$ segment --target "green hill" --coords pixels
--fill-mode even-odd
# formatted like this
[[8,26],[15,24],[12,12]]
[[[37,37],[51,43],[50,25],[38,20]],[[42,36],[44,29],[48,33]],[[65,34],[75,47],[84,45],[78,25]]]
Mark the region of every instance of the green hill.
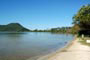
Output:
[[29,29],[25,28],[21,25],[18,23],[9,23],[11,24],[4,25],[0,25],[0,31],[8,31],[11,32],[9,31],[14,32],[20,32],[31,31]]

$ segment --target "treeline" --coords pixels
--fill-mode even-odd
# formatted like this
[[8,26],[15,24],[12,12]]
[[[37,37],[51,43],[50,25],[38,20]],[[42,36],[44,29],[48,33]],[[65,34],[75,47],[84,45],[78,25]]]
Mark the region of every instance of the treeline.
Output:
[[57,28],[53,28],[45,30],[39,30],[37,29],[31,31],[33,32],[49,32],[62,33],[71,33],[71,27],[59,27]]
[[50,30],[46,30],[34,29],[36,30],[31,30],[31,32],[50,32]]
[[22,26],[21,24],[17,23],[9,23],[11,24],[4,25],[0,25],[0,32],[49,32],[62,33],[70,33],[71,31],[71,27],[61,27],[48,29],[42,30],[34,29],[36,30],[30,30]]
[[57,28],[53,28],[49,31],[53,32],[64,33],[70,33],[71,31],[71,27],[60,27],[62,28],[59,27]]

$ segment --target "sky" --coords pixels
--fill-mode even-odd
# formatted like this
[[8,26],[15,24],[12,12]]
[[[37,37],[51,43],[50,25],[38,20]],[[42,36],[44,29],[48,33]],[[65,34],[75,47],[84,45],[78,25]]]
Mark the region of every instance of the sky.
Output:
[[73,22],[72,18],[77,12],[80,8],[82,6],[88,4],[90,4],[90,0],[0,0],[0,25],[12,23],[19,23],[25,27],[29,29],[46,29],[58,27],[72,26],[72,20]]

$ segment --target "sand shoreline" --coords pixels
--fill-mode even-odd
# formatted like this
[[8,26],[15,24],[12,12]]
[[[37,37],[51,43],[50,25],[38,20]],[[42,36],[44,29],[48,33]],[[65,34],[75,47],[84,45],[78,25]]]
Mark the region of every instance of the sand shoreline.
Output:
[[53,53],[46,56],[44,56],[36,60],[90,60],[90,47],[85,45],[82,45],[79,41],[78,43],[79,39],[80,38],[75,38],[75,40],[74,40],[62,49],[59,51],[57,51]]
[[70,46],[71,46],[75,39],[75,36],[74,39],[69,42],[62,48],[57,49],[56,51],[52,51],[51,53],[43,54],[39,56],[33,57],[26,60],[46,60],[50,57],[54,56],[55,55],[59,52],[60,53],[65,50]]
[[52,57],[58,54],[59,53],[61,53],[65,51],[73,44],[76,39],[76,37],[68,43],[67,44],[67,45],[62,48],[59,49],[54,52],[51,53],[46,55],[42,56],[36,60],[47,60]]

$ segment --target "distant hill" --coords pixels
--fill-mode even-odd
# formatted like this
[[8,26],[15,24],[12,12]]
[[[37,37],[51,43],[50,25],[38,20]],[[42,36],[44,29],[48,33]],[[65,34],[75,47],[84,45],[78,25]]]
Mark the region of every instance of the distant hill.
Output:
[[25,28],[21,25],[18,23],[9,23],[11,24],[4,25],[0,25],[0,31],[8,31],[11,32],[9,31],[14,32],[19,32],[30,31],[29,29]]

